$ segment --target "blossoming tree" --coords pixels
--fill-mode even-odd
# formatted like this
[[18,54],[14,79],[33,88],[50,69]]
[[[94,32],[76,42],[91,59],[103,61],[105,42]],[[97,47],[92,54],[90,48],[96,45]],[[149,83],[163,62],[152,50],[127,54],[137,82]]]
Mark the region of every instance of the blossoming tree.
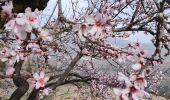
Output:
[[[26,92],[29,93],[27,100],[37,100],[49,95],[51,93],[58,87],[63,85],[70,84],[77,86],[77,88],[81,90],[83,94],[83,98],[88,100],[89,96],[103,100],[109,100],[113,99],[120,100],[145,100],[150,99],[151,94],[158,95],[154,88],[160,83],[163,78],[163,73],[157,69],[159,64],[164,64],[164,60],[169,54],[169,45],[170,37],[169,38],[170,27],[169,16],[170,0],[85,0],[86,6],[82,8],[78,5],[81,0],[70,0],[72,14],[68,18],[63,12],[61,0],[57,0],[56,8],[53,10],[57,12],[58,16],[53,21],[52,19],[53,13],[44,25],[39,22],[43,20],[38,16],[43,16],[41,12],[47,5],[48,0],[34,0],[30,3],[29,0],[11,0],[5,1],[1,0],[0,25],[0,37],[1,41],[0,56],[1,61],[5,63],[7,67],[5,73],[0,75],[1,80],[4,80],[8,78],[12,79],[14,84],[17,88],[8,99],[13,100],[20,100]],[[134,34],[138,34],[141,33],[149,37],[152,37],[151,42],[155,47],[154,51],[150,52],[141,46],[143,44],[137,41],[129,43],[125,46],[114,44],[113,39],[125,39]],[[24,69],[24,63],[28,61],[28,59],[34,60],[34,66],[28,66],[32,69],[28,70]],[[107,67],[99,63],[104,62],[108,63],[112,70],[106,71],[101,69]],[[55,62],[55,66],[51,67],[50,62]],[[30,86],[31,91],[28,90]],[[162,52],[163,50],[167,52]]]

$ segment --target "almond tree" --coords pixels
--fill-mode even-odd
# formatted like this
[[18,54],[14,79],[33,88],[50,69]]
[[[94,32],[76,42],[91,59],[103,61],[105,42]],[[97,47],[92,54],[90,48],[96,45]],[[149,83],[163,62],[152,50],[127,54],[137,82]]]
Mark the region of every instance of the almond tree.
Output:
[[[0,36],[2,46],[0,52],[0,57],[1,61],[6,63],[7,66],[5,74],[0,75],[2,79],[12,78],[14,84],[17,88],[8,99],[13,100],[20,100],[28,91],[29,95],[27,100],[38,100],[47,96],[60,86],[70,84],[77,86],[81,91],[83,95],[83,100],[88,99],[91,95],[94,99],[99,98],[102,100],[108,100],[112,99],[121,100],[145,100],[150,99],[151,94],[158,95],[156,87],[160,83],[163,78],[163,72],[160,71],[158,65],[164,64],[164,60],[169,54],[169,31],[170,33],[169,24],[169,14],[170,0],[86,0],[82,1],[88,6],[82,7],[79,6],[80,0],[70,0],[71,10],[69,17],[65,14],[62,6],[64,5],[61,0],[57,0],[53,13],[50,15],[45,24],[39,24],[43,19],[39,18],[39,16],[43,16],[42,11],[47,5],[48,0],[11,0],[5,1],[1,0],[1,15],[0,19],[1,37]],[[151,41],[155,49],[151,52],[142,47],[139,41],[128,43],[124,46],[115,44],[112,41],[116,39],[126,39],[132,35],[140,33],[152,38]],[[35,70],[27,70],[23,69],[24,63],[30,59],[34,61],[34,66],[28,66]],[[112,70],[106,71],[102,70],[108,66],[99,65],[103,62],[108,63]],[[54,21],[53,18],[54,11],[57,11],[58,16],[54,16]],[[50,65],[50,62],[55,62],[55,66]],[[27,90],[31,87],[31,92]],[[113,93],[115,93],[117,97],[114,97]],[[163,50],[167,52],[162,52]]]

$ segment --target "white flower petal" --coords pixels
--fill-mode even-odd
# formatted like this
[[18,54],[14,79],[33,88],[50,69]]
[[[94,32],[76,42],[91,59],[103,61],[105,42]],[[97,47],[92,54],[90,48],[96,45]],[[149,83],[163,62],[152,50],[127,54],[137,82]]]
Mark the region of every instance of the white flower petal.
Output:
[[35,88],[38,89],[42,86],[41,85],[39,82],[36,82],[36,84]]
[[89,24],[95,24],[95,20],[92,16],[88,16],[87,18],[86,16],[86,22]]
[[140,100],[140,99],[137,95],[136,93],[132,93],[132,96],[133,100]]
[[25,9],[25,13],[31,13],[32,12],[30,7],[28,7]]
[[20,58],[18,54],[16,57],[16,61],[19,62]]
[[16,70],[12,67],[8,67],[6,71],[6,75],[12,75],[15,71]]
[[34,79],[37,80],[40,78],[39,74],[38,73],[34,73],[33,76]]
[[8,61],[8,58],[1,58],[2,63],[3,62]]
[[43,92],[45,95],[49,95],[49,89],[47,88],[43,90]]
[[31,32],[32,30],[32,26],[28,24],[27,24],[25,28],[26,33],[27,32]]
[[147,82],[144,78],[144,86],[147,87]]
[[135,65],[134,63],[131,67],[135,70],[137,70],[141,69],[142,65],[141,67],[141,64],[137,63]]
[[23,18],[16,18],[15,20],[17,24],[22,26],[25,25],[25,19]]
[[113,89],[115,94],[118,95],[122,94],[121,93],[121,89],[115,88]]
[[40,78],[44,78],[45,74],[42,70],[40,73]]
[[13,52],[10,52],[11,57],[12,56],[16,56],[16,52],[15,51],[11,51]]

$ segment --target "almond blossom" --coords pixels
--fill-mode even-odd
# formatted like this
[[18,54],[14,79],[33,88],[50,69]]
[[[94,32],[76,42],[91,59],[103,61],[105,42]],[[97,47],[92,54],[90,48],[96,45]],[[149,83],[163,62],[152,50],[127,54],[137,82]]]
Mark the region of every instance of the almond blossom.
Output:
[[147,97],[148,99],[149,95],[149,94],[142,89],[141,89],[138,87],[134,85],[130,85],[132,86],[129,86],[126,88],[127,90],[131,95],[130,99],[131,98],[133,100],[146,100]]
[[14,74],[15,70],[13,67],[8,67],[6,70],[6,75],[10,76]]
[[52,36],[50,36],[49,31],[44,29],[39,29],[40,33],[39,32],[39,37],[43,39],[45,41],[52,41]]
[[43,52],[38,44],[34,43],[29,43],[26,48],[27,50],[31,50],[32,53],[37,55],[38,56],[43,55]]
[[129,100],[127,93],[128,95],[128,93],[129,92],[122,89],[116,88],[114,88],[114,92],[116,96],[116,100]]
[[[26,38],[26,34],[28,34],[25,32],[31,32],[32,28],[27,22],[24,18],[20,17],[13,19],[8,22],[5,26],[5,29],[9,31],[10,31],[10,33],[14,35],[16,38],[17,39],[19,40],[24,39]],[[22,38],[21,36],[22,34]]]
[[[57,77],[53,76],[52,82],[58,83],[62,77],[58,71],[63,72],[69,72],[62,79],[63,85],[68,82],[74,83],[79,85],[79,80],[77,84],[77,79],[80,80],[80,85],[84,85],[85,82],[89,83],[86,89],[90,89],[91,96],[101,96],[103,100],[112,100],[105,97],[112,94],[106,91],[114,90],[116,96],[116,100],[146,100],[149,96],[145,89],[151,81],[145,81],[148,79],[152,69],[145,70],[145,68],[155,65],[155,61],[158,63],[163,61],[157,61],[154,57],[149,60],[148,54],[147,50],[138,48],[142,46],[139,42],[131,43],[124,47],[114,46],[112,41],[116,38],[126,38],[137,32],[144,32],[153,34],[154,41],[154,45],[156,48],[155,53],[163,48],[167,49],[166,42],[170,40],[163,38],[170,38],[163,35],[169,30],[166,27],[166,22],[162,24],[166,15],[164,12],[156,11],[153,6],[157,6],[158,9],[161,4],[155,5],[146,2],[151,0],[143,1],[144,7],[141,6],[140,2],[127,0],[93,0],[96,2],[88,2],[88,7],[82,8],[83,12],[86,11],[86,13],[81,13],[81,8],[74,6],[78,4],[73,1],[73,5],[72,5],[74,16],[65,16],[65,13],[60,9],[62,13],[59,11],[58,17],[51,24],[51,17],[45,26],[39,25],[39,11],[35,8],[30,8],[22,9],[22,13],[17,13],[16,8],[16,4],[14,4],[14,14],[12,14],[13,4],[14,1],[10,1],[2,6],[1,17],[7,17],[2,26],[4,25],[4,30],[1,26],[2,32],[1,41],[4,46],[8,47],[0,51],[0,60],[9,64],[19,64],[17,71],[22,73],[16,73],[16,80],[23,80],[24,84],[30,77],[30,73],[35,71],[37,68],[44,71],[47,67],[46,64],[50,66],[48,71],[51,71],[53,64],[48,63],[48,58],[55,58],[56,65],[56,72],[48,73],[51,75],[57,75]],[[33,79],[32,84],[41,98],[49,94],[50,90],[47,84],[49,77],[44,74],[46,73],[42,71],[33,74]],[[21,66],[24,66],[21,61],[25,61],[28,56],[33,62],[36,68],[31,70],[28,68],[29,75],[25,74]],[[117,67],[105,72],[101,67],[105,66],[105,63],[101,64],[96,64],[96,60],[107,61],[111,67]],[[15,73],[15,67],[8,67],[6,71],[6,75],[11,76]],[[155,83],[163,78],[156,76],[153,81]],[[56,37],[51,35],[52,32],[62,33]],[[17,84],[14,79],[13,81],[18,88],[22,87],[22,84]],[[32,58],[32,54],[38,56],[37,59]],[[115,72],[119,70],[123,72],[118,72],[118,74],[112,73],[111,71]],[[70,17],[76,19],[76,22],[68,18]],[[137,14],[127,12],[132,10]],[[77,39],[77,34],[72,34],[73,32],[78,34],[79,39]],[[87,59],[82,59],[82,57],[87,56]],[[159,4],[163,0],[157,0]],[[43,7],[38,7],[38,9],[43,9]],[[146,11],[140,10],[146,8]],[[56,41],[52,41],[54,37]],[[36,9],[35,12],[31,9]],[[151,29],[151,32],[146,29]],[[10,98],[14,97],[15,93]],[[158,20],[162,18],[162,21]],[[163,26],[166,29],[165,32]],[[77,53],[77,56],[73,55]],[[151,17],[153,17],[153,22]],[[156,24],[154,24],[156,20]]]
[[147,87],[147,82],[145,78],[144,73],[143,73],[139,75],[137,74],[133,74],[130,76],[130,80],[134,82],[134,85],[140,87],[138,88],[145,89],[143,88]]
[[136,70],[140,70],[142,66],[140,63],[135,63],[137,64],[133,64],[132,67],[131,65],[132,69]]
[[126,85],[127,84],[130,82],[128,77],[123,74],[124,73],[118,72],[118,81],[121,81],[119,82],[124,81],[125,81]]
[[33,27],[38,23],[38,17],[37,19],[38,14],[38,10],[35,10],[35,12],[33,12],[32,13],[31,8],[27,8],[25,11],[25,14],[18,14],[17,17],[11,20],[7,23],[5,24],[5,28],[8,32],[9,30],[11,34],[15,35],[16,39],[18,40],[25,39],[27,34],[27,32],[31,32]]
[[8,51],[10,50],[4,52],[7,52],[5,53],[1,56],[1,61],[4,62],[8,62],[11,66],[15,61],[19,61],[19,57],[17,57],[17,53],[14,51]]
[[119,54],[118,57],[118,61],[121,62],[126,62],[127,58],[127,55],[125,54]]
[[80,23],[75,24],[74,26],[73,24],[72,30],[74,31],[78,31],[78,35],[81,40],[83,41],[87,40],[83,37],[88,37],[93,40],[96,39],[102,39],[107,37],[107,33],[111,33],[111,29],[113,28],[111,26],[113,23],[112,24],[113,20],[112,22],[111,17],[103,13],[97,13],[94,15],[90,15],[86,16],[83,23],[81,21],[81,25]]
[[30,9],[29,7],[25,9],[25,16],[28,21],[31,25],[36,25],[38,22],[38,18],[37,17],[39,14],[39,12],[37,8],[34,12],[31,11],[31,7]]
[[44,75],[46,74],[42,71],[39,73],[37,73],[33,74],[33,77],[36,81],[35,85],[35,89],[39,89],[40,87],[44,87],[47,82],[49,79],[49,77]]
[[122,89],[114,88],[114,91],[116,95],[116,100],[144,100],[148,99],[149,95],[148,93],[143,90],[140,89],[136,86],[132,86],[134,85],[130,86],[129,86],[124,89]]
[[87,37],[88,32],[90,29],[89,25],[86,23],[81,23],[83,24],[78,24],[74,25],[72,29],[74,32],[78,31],[78,35],[81,40],[83,41],[87,40],[84,38],[84,36]]
[[48,88],[44,88],[46,89],[40,90],[39,95],[42,100],[44,97],[44,96],[48,96],[52,90],[53,89]]
[[2,11],[5,15],[10,17],[11,15],[12,17],[12,12],[13,6],[12,1],[6,2],[6,5],[4,6],[2,6]]
[[105,31],[107,30],[104,29],[104,25],[108,23],[106,22],[110,19],[106,19],[109,18],[103,14],[99,13],[98,13],[94,16],[87,16],[85,20],[90,26],[92,26],[90,30],[89,31],[90,35],[95,37],[96,38],[101,38],[105,37],[106,33]]
[[3,55],[7,55],[9,50],[7,49],[9,48],[4,47],[0,52],[1,58]]
[[1,57],[0,57],[2,62],[7,62],[11,65],[15,62],[19,62],[19,60],[24,60],[28,57],[27,56],[26,54],[21,52],[22,50],[23,49],[19,46],[15,46],[15,49],[14,50],[10,50],[7,48],[2,49],[0,53]]
[[[148,86],[147,85],[147,83],[144,77],[144,73],[143,75],[131,74],[129,78],[122,73],[118,73],[119,77],[118,75],[118,80],[120,81],[124,81],[126,86],[126,87],[122,89],[118,88],[114,88],[114,91],[117,97],[116,100],[132,100],[130,99],[135,100],[144,100],[149,97],[149,94],[148,93],[144,91],[144,87]],[[130,94],[132,95],[129,95]]]
[[38,44],[34,43],[29,43],[26,48],[28,51],[28,49],[32,49],[33,51],[37,49],[40,49],[40,46]]

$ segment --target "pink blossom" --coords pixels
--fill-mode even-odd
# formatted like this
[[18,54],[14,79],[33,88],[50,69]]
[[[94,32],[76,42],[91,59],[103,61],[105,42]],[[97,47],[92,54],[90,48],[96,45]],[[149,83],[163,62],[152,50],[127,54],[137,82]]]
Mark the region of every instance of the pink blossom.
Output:
[[36,89],[39,89],[40,87],[44,87],[46,83],[49,79],[49,77],[47,75],[45,78],[45,74],[42,70],[39,74],[37,73],[36,72],[33,76],[36,81],[35,86]]
[[13,67],[8,67],[6,70],[6,75],[8,75],[9,76],[14,74],[15,70]]
[[1,60],[2,62],[6,62],[6,61],[11,65],[14,63],[12,62],[19,61],[19,59],[18,54],[14,51],[8,51],[10,50],[6,51],[6,54],[5,52],[3,56],[2,54]]
[[37,55],[43,55],[43,51],[41,50],[39,45],[35,43],[29,43],[26,48],[27,50],[31,50],[32,52],[33,53]]
[[127,58],[126,54],[119,54],[118,57],[118,61],[120,62],[124,62],[128,59]]
[[1,61],[4,62],[8,61],[8,58],[1,58]]
[[89,29],[90,28],[88,24],[87,23],[83,23],[79,25],[74,25],[72,30],[74,31],[78,31],[78,35],[79,37],[82,41],[86,41],[85,40],[84,36],[87,36]]
[[[116,100],[132,100],[130,99],[135,100],[147,100],[145,99],[149,97],[149,94],[143,90],[136,86],[131,84],[131,85],[128,86],[124,89],[122,89],[114,88],[114,92],[116,95]],[[131,94],[130,96],[128,95]]]
[[30,49],[39,49],[40,47],[38,44],[34,43],[29,43],[26,48],[27,50]]
[[19,53],[19,58],[22,60],[26,60],[27,59],[27,55],[26,55],[23,53]]
[[30,7],[29,7],[25,9],[25,14],[26,18],[31,25],[36,25],[38,22],[38,18],[37,17],[39,13],[39,12],[36,8],[35,12],[32,12]]
[[[27,38],[26,37],[26,32],[31,32],[32,31],[32,27],[29,25],[25,19],[21,17],[17,17],[17,18],[10,20],[6,25],[5,23],[5,28],[8,32],[9,30],[11,34],[15,35],[16,39],[19,40]],[[22,38],[21,36],[22,34]]]
[[15,25],[15,20],[14,19],[10,20],[6,25],[5,23],[5,29],[8,30],[13,30]]
[[45,95],[49,95],[50,90],[49,92],[50,89],[49,88],[45,88],[44,90],[43,88],[43,94]]
[[144,73],[140,74],[142,75],[133,74],[130,76],[130,80],[134,82],[134,85],[138,86],[139,88],[144,89],[146,86],[147,88],[147,81],[145,79]]
[[129,93],[127,91],[123,91],[123,89],[114,88],[114,92],[116,95],[116,100],[129,100],[127,93]]
[[22,15],[23,14],[18,14],[17,17],[11,20],[5,24],[5,28],[8,32],[9,30],[11,34],[15,35],[16,39],[18,40],[25,39],[26,37],[27,32],[31,32],[32,30],[33,25],[34,25],[38,22],[37,20],[37,16],[38,16],[36,12],[38,11],[36,10],[35,12],[31,12],[31,9],[29,8],[27,8],[25,12],[26,12],[24,16],[24,14]]
[[13,6],[12,1],[6,2],[6,5],[4,6],[2,6],[2,12],[8,16],[10,16],[8,17],[12,16],[12,12]]
[[14,29],[18,30],[13,32],[17,33],[17,31],[21,33],[26,32],[31,32],[32,31],[32,27],[30,23],[22,16],[23,17],[19,17],[15,18],[16,24],[15,23],[15,28]]
[[86,18],[86,22],[91,26],[93,27],[89,30],[89,33],[92,33],[90,34],[96,38],[100,38],[102,36],[103,38],[103,34],[105,34],[103,25],[106,24],[106,20],[107,21],[103,15],[99,13],[97,13],[96,16],[92,17],[93,16],[89,16]]
[[53,89],[48,88],[44,88],[46,89],[40,90],[39,95],[41,99],[45,97],[43,96],[45,96],[49,95],[52,90]]
[[[119,82],[120,80],[125,82],[125,84],[126,88],[122,89],[115,88],[114,91],[116,95],[117,99],[116,97],[116,100],[130,100],[128,99],[132,100],[130,99],[137,100],[143,100],[147,99],[144,97],[147,97],[148,99],[149,95],[148,93],[144,91],[144,87],[148,86],[147,85],[147,83],[145,79],[144,78],[144,74],[140,75],[132,73],[129,77],[125,76],[124,74],[119,72],[118,75],[119,75],[118,78]],[[128,95],[131,94],[130,96]]]
[[141,69],[142,65],[139,63],[135,63],[137,64],[133,64],[132,67],[131,65],[132,69],[137,70]]
[[131,84],[130,79],[122,73],[120,71],[118,74],[118,81],[121,82],[125,82],[126,86],[127,85]]
[[0,53],[1,55],[0,59],[1,59],[2,62],[8,61],[8,59],[9,55],[10,57],[9,52],[7,48],[3,48]]
[[127,92],[128,90],[131,95],[131,98],[134,100],[147,100],[145,99],[149,97],[149,94],[142,89],[141,89],[138,87],[134,85],[130,85],[132,86],[129,86],[125,89],[127,89]]
[[52,41],[52,36],[50,36],[49,31],[44,29],[39,29],[40,33],[39,32],[39,37],[43,39],[45,41]]

